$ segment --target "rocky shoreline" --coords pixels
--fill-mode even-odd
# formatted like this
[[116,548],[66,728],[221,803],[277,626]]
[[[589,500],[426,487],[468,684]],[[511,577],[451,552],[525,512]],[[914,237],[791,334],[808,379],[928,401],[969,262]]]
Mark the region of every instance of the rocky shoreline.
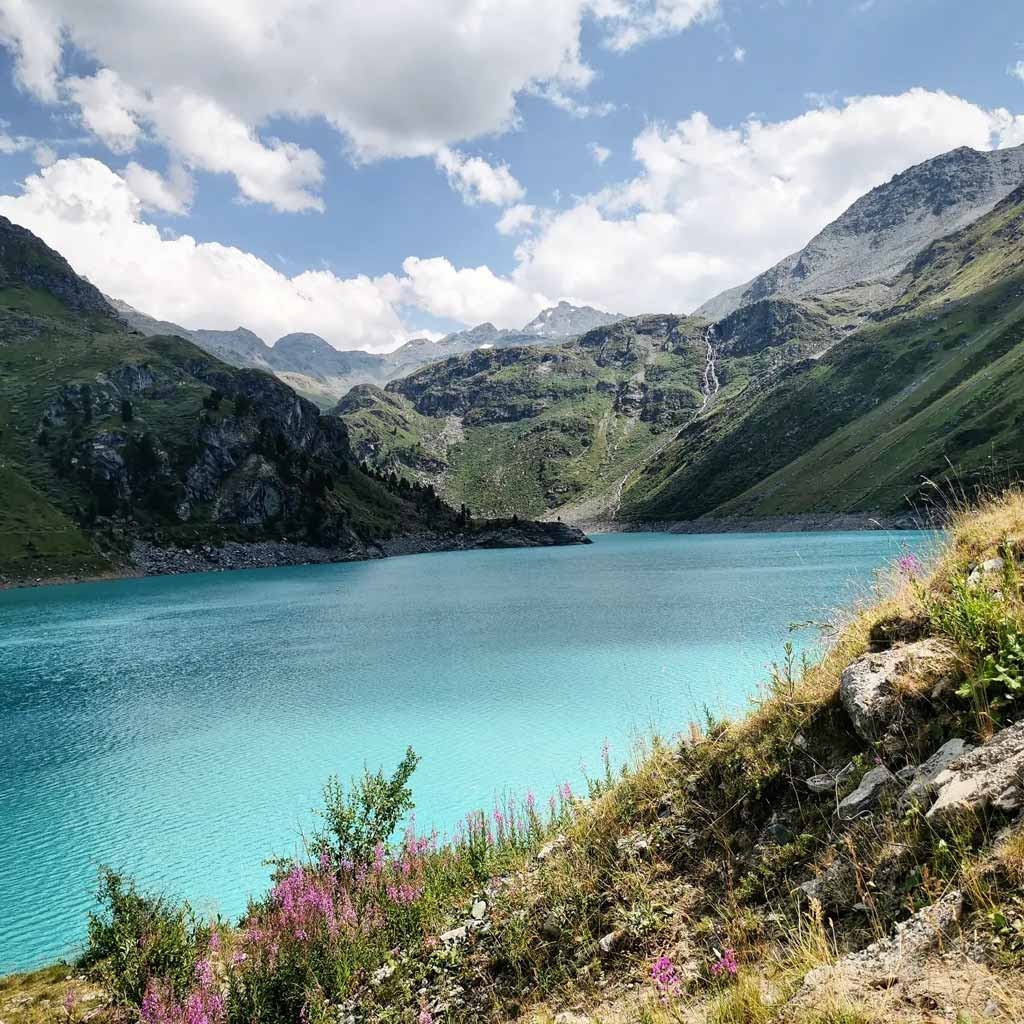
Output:
[[166,575],[350,562],[406,555],[480,549],[527,548],[589,544],[590,540],[580,529],[560,523],[498,521],[481,523],[463,533],[421,532],[382,541],[335,548],[282,541],[238,542],[182,548],[161,547],[145,541],[137,541],[132,545],[129,565],[98,574],[65,575],[25,579],[0,577],[0,590],[26,587]]
[[784,516],[704,518],[687,521],[655,520],[639,521],[605,521],[583,522],[578,524],[590,534],[641,532],[652,532],[682,534],[816,532],[835,531],[941,529],[939,524],[927,522],[915,515],[877,515],[850,513],[811,513]]

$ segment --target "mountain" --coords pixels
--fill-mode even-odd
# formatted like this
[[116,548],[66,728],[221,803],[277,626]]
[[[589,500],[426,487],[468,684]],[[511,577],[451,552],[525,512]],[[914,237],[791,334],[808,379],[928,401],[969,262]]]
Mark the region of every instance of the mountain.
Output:
[[390,353],[377,354],[356,350],[337,350],[318,335],[307,333],[288,334],[271,345],[241,326],[233,331],[189,330],[176,324],[155,319],[116,299],[108,299],[130,326],[144,335],[173,334],[191,341],[231,365],[269,370],[324,409],[333,406],[351,387],[363,383],[382,385],[426,363],[478,349],[558,341],[621,318],[589,307],[575,307],[564,301],[542,312],[522,330],[499,329],[489,322],[461,331],[448,334],[437,342],[422,338],[409,341]]
[[866,194],[804,247],[748,283],[722,293],[702,305],[695,314],[717,321],[740,307],[773,296],[795,298],[818,295],[860,284],[876,284],[883,296],[886,287],[920,251],[939,238],[955,232],[989,211],[1024,179],[1024,146],[984,153],[963,147],[915,166]]
[[588,306],[576,307],[563,300],[555,306],[544,310],[523,328],[523,333],[553,339],[562,339],[583,334],[598,327],[604,326],[625,318],[620,315],[607,313]]
[[[969,223],[921,247],[896,270],[890,269],[921,241],[907,225],[932,233],[938,221],[960,223],[1002,189],[1023,151],[984,155],[961,150],[912,170],[857,203],[805,250],[808,276],[827,290],[795,298],[775,293],[748,301],[720,319],[674,316],[629,318],[561,344],[478,351],[438,362],[338,407],[355,447],[367,462],[434,486],[450,500],[498,514],[548,515],[582,523],[708,520],[706,526],[811,513],[895,516],[923,499],[922,481],[959,475],[964,487],[1020,474],[1024,399],[1021,298],[1024,294],[1024,193],[1019,186]],[[846,284],[840,260],[812,259],[824,239],[852,238],[845,256],[862,251],[865,233],[854,228],[870,221],[880,247],[872,265],[887,268],[885,285]]]
[[628,519],[761,518],[811,512],[896,513],[936,497],[933,480],[961,492],[1018,479],[1024,466],[1020,454],[1024,441],[1024,308],[1024,189],[1022,185],[976,222],[928,246],[893,281],[894,304],[873,314],[869,323],[815,360],[792,366],[761,391],[746,391],[685,426],[654,462],[641,467],[622,501],[621,515]]
[[[143,335],[128,327],[122,314],[58,255],[28,231],[0,217],[0,494],[0,582],[111,571],[173,571],[379,556],[391,550],[572,542],[583,537],[548,525],[474,523],[441,502],[431,490],[362,471],[343,424],[261,369],[231,367],[177,334]],[[241,332],[217,332],[216,345],[230,343],[243,352],[256,336]],[[212,332],[200,332],[210,345]]]
[[713,400],[761,384],[782,366],[821,353],[843,336],[842,318],[811,307],[779,300],[754,311],[743,311],[719,325],[714,380],[708,374],[707,321],[670,315],[628,318],[595,329],[574,340],[557,344],[481,349],[422,367],[381,389],[368,386],[355,387],[334,410],[345,421],[356,452],[371,465],[435,487],[452,503],[465,503],[490,515],[552,515],[599,503],[581,519],[595,518],[620,496],[625,480]]

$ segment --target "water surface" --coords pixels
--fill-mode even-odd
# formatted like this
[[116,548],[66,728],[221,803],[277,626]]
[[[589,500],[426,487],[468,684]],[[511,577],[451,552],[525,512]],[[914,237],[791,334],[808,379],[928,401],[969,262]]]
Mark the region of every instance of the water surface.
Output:
[[[293,850],[327,775],[397,763],[407,744],[424,757],[414,779],[418,825],[450,830],[469,808],[489,805],[498,791],[549,793],[563,780],[579,780],[581,760],[596,768],[606,736],[617,759],[653,727],[667,734],[680,730],[706,706],[720,712],[740,709],[779,654],[790,624],[816,618],[871,589],[872,573],[908,548],[919,552],[930,542],[924,534],[869,533],[683,536],[656,534],[603,535],[588,547],[425,555],[374,562],[105,582],[0,593],[0,973],[72,954],[81,942],[99,863],[134,872],[146,886],[189,898],[201,910],[235,916],[267,882],[266,856]],[[795,634],[798,644],[814,643],[812,629]]]

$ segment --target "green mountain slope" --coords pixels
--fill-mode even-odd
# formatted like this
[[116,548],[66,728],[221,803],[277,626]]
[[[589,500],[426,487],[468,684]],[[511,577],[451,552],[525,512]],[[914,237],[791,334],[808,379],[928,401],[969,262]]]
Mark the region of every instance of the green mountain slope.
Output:
[[518,524],[514,536],[477,535],[484,525],[468,523],[427,489],[363,473],[351,449],[345,427],[266,372],[228,367],[181,337],[140,335],[128,329],[96,289],[78,277],[65,261],[28,232],[0,218],[0,581],[99,572],[133,563],[148,572],[378,555],[392,538],[430,534],[438,547],[580,539],[554,536],[553,531]]
[[1020,471],[1024,400],[1024,270],[1019,243],[1024,223],[1024,188],[1017,190],[980,221],[928,247],[898,279],[899,301],[820,359],[792,369],[743,405],[721,406],[704,422],[692,424],[656,461],[642,471],[624,497],[623,516],[640,519],[690,519],[703,515],[764,516],[826,511],[905,512],[927,478],[958,477],[963,485],[1015,475]]
[[708,379],[707,321],[673,315],[637,317],[600,327],[559,346],[531,346],[479,351],[432,364],[381,389],[355,389],[335,410],[346,422],[357,453],[372,465],[435,486],[451,503],[464,503],[487,514],[570,515],[581,520],[604,517],[617,505],[625,480],[674,437],[681,426],[701,418],[706,409],[759,386],[787,366],[828,348],[849,330],[850,309],[780,300],[745,308],[716,327],[714,377]]

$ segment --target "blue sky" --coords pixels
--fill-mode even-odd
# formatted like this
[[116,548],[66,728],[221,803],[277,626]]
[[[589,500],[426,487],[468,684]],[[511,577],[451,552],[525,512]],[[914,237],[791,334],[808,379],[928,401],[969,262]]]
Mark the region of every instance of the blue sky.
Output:
[[152,0],[1,0],[0,211],[37,231],[101,287],[145,310],[196,327],[250,326],[271,340],[288,330],[315,330],[339,347],[387,348],[417,334],[490,319],[504,326],[525,322],[544,304],[565,298],[627,313],[690,309],[798,247],[864,191],[913,163],[961,144],[986,147],[1024,143],[1024,10],[1013,0],[556,0],[398,0],[378,13],[350,0],[225,0],[214,13],[196,0],[168,6]]

